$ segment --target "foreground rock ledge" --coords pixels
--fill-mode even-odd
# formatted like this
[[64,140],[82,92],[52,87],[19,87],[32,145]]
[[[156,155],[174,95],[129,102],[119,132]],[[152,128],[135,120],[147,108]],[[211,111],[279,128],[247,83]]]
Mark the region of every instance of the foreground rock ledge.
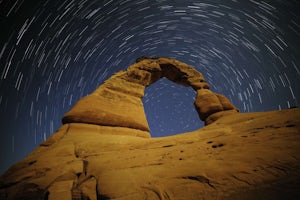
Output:
[[[198,112],[200,117],[209,124],[203,128],[195,131],[162,138],[149,138],[148,127],[139,117],[144,116],[143,112],[134,119],[134,115],[126,121],[118,111],[104,110],[105,116],[113,116],[120,120],[120,124],[112,119],[105,119],[88,107],[93,106],[100,110],[99,105],[113,105],[127,97],[125,104],[118,107],[122,109],[124,105],[139,105],[139,100],[143,95],[144,86],[152,81],[140,83],[141,78],[136,78],[137,82],[129,81],[125,78],[119,78],[121,73],[130,74],[130,68],[125,72],[120,72],[107,81],[92,94],[86,98],[87,105],[83,102],[79,102],[64,118],[64,125],[26,158],[12,166],[0,179],[0,199],[46,199],[50,200],[65,199],[113,199],[117,200],[148,199],[250,199],[300,199],[300,108],[277,111],[254,113],[238,113],[236,108],[223,109],[232,106],[231,102],[220,100],[225,98],[209,91],[204,81],[200,82],[206,89],[197,87],[198,81],[189,84],[198,91],[198,95],[210,94],[203,99],[218,99],[211,108],[222,108],[222,111],[214,112],[219,109],[208,109],[198,102],[195,107],[200,106]],[[157,63],[161,59],[141,59],[132,67],[134,72],[139,63],[147,62]],[[150,75],[154,81],[168,72],[158,70],[157,75]],[[132,90],[122,84],[111,81],[115,78],[121,82],[132,85]],[[115,102],[105,102],[103,95],[111,96]],[[168,77],[174,81],[187,83],[181,78]],[[86,123],[84,116],[90,117]],[[139,108],[133,112],[141,112]],[[99,102],[97,98],[103,98]],[[73,113],[79,113],[78,117]],[[85,113],[84,107],[88,109]]]

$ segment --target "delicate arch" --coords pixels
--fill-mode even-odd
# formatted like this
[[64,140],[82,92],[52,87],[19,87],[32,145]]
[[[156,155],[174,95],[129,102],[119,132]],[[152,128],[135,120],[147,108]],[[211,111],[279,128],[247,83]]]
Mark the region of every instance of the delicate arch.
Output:
[[133,129],[141,132],[133,133],[137,136],[150,137],[149,128],[144,111],[142,100],[145,88],[146,87],[163,77],[165,77],[174,82],[186,86],[190,86],[198,93],[194,103],[196,109],[201,120],[205,121],[206,125],[211,123],[226,114],[231,114],[239,111],[225,96],[214,93],[209,90],[209,86],[202,74],[190,66],[177,60],[168,58],[154,58],[142,57],[137,59],[136,63],[128,67],[126,71],[120,71],[107,80],[92,93],[78,101],[77,103],[62,119],[63,123],[86,123],[107,126],[115,126]]

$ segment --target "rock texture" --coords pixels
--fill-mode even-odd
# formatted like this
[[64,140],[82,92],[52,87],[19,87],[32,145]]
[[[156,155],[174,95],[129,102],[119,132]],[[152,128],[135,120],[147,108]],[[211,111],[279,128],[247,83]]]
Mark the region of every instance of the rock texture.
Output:
[[[64,125],[26,158],[12,166],[0,179],[0,199],[45,199],[49,200],[66,199],[88,199],[92,200],[107,199],[121,200],[144,199],[154,200],[159,199],[222,199],[300,199],[300,108],[277,111],[257,113],[239,113],[226,97],[209,91],[208,86],[201,74],[189,66],[174,60],[163,58],[142,58],[125,72],[120,72],[109,79],[92,94],[79,101],[77,105],[68,113],[63,118]],[[150,138],[141,100],[145,87],[164,76],[183,85],[192,86],[197,92],[195,105],[201,119],[206,121],[208,125],[201,129],[195,131],[162,138]],[[105,106],[110,106],[108,110]]]
[[116,199],[120,200],[145,199],[264,199],[299,199],[300,173],[300,108],[287,110],[259,113],[244,113],[224,116],[208,126],[196,131],[163,138],[145,138],[119,134],[123,132],[128,133],[133,129],[118,127],[99,126],[90,124],[76,123],[65,124],[44,143],[23,160],[11,167],[1,178],[0,199],[46,199],[50,200],[63,199]]

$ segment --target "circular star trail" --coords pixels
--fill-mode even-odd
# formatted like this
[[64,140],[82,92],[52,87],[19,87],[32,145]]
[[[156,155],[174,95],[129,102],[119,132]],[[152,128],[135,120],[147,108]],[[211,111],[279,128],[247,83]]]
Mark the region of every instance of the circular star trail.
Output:
[[[285,109],[299,105],[300,89],[300,4],[298,0],[277,0],[271,1],[251,0],[247,1],[233,0],[229,1],[207,0],[200,1],[194,0],[103,0],[91,1],[83,0],[41,1],[5,0],[0,2],[1,31],[0,36],[0,90],[1,172],[28,154],[61,126],[61,118],[80,98],[90,93],[114,73],[128,67],[140,56],[153,56],[174,58],[193,66],[204,75],[214,92],[224,94],[243,112],[249,112]],[[147,88],[143,101],[153,138],[194,130],[203,126],[193,107],[195,93],[192,89],[177,85],[167,80],[163,79]]]

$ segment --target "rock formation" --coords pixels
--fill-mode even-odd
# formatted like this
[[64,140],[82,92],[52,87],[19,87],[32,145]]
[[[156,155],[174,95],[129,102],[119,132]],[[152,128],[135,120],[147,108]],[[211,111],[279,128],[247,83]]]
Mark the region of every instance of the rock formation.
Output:
[[[201,73],[197,71],[192,67],[186,64],[170,58],[139,58],[136,63],[131,66],[125,71],[118,72],[109,79],[95,91],[91,94],[83,98],[64,116],[62,120],[64,124],[71,123],[81,123],[94,124],[104,126],[110,126],[125,127],[140,130],[133,133],[143,137],[150,137],[148,124],[146,119],[142,102],[145,88],[159,79],[165,77],[174,82],[186,86],[190,86],[198,93],[195,102],[195,106],[201,120],[205,121],[207,125],[217,120],[220,115],[236,113],[238,110],[224,95],[216,94],[209,90],[209,86]],[[217,116],[212,114],[218,113]],[[132,135],[132,132],[127,133]]]
[[[223,199],[300,199],[300,108],[278,111],[255,113],[240,113],[224,95],[212,93],[202,75],[190,66],[175,60],[167,58],[141,58],[125,71],[118,72],[109,79],[94,92],[80,100],[63,118],[63,124],[61,128],[24,159],[11,167],[0,179],[0,199],[45,199],[49,200],[66,199],[113,199],[117,200],[148,199]],[[190,86],[197,91],[195,106],[201,120],[204,120],[207,126],[195,131],[162,138],[151,138],[143,107],[141,100],[146,87],[162,77],[166,77],[175,82],[186,86]]]

